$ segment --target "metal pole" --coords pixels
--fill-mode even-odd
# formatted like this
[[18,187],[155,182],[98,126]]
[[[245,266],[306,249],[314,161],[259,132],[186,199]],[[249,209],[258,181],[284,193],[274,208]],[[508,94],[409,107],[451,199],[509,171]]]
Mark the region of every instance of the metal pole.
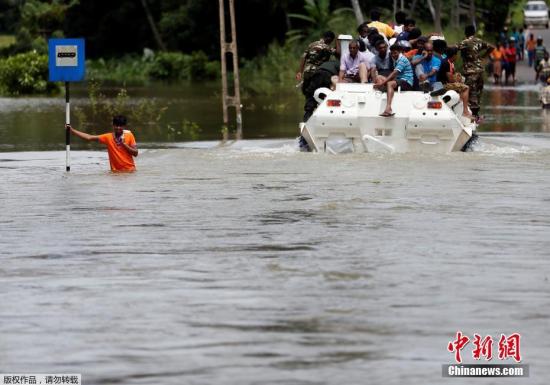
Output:
[[237,126],[236,139],[238,140],[242,139],[242,119],[240,97],[240,81],[239,76],[237,47],[236,30],[235,15],[234,4],[234,0],[229,0],[230,13],[231,27],[232,49],[233,61],[234,83],[234,104],[236,111],[236,122]]
[[[70,124],[70,99],[69,86],[69,82],[65,82],[65,91],[66,107],[65,122],[67,125]],[[66,129],[66,171],[69,172],[70,170],[70,138],[71,134],[70,129]]]
[[226,55],[226,48],[225,50],[226,42],[225,21],[224,0],[219,0],[219,7],[220,29],[221,62],[222,89],[222,97],[223,119],[224,126],[228,128],[227,96],[227,78]]

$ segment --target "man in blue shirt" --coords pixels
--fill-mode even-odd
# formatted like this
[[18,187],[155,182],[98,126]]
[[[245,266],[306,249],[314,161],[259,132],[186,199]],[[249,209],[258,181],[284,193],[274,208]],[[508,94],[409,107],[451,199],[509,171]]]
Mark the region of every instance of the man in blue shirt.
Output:
[[374,87],[378,89],[382,89],[386,88],[387,92],[387,101],[385,109],[379,116],[390,117],[394,115],[391,106],[396,87],[400,87],[404,91],[412,90],[413,82],[413,72],[412,67],[408,59],[401,54],[401,46],[395,44],[390,47],[390,53],[393,64],[393,70],[387,77],[379,76],[377,78]]
[[415,69],[415,73],[419,81],[421,89],[425,92],[429,92],[432,88],[433,83],[437,82],[437,77],[436,75],[440,68],[441,60],[437,57],[433,55],[433,45],[431,42],[427,42],[424,47],[422,54],[415,55],[412,60],[412,64]]

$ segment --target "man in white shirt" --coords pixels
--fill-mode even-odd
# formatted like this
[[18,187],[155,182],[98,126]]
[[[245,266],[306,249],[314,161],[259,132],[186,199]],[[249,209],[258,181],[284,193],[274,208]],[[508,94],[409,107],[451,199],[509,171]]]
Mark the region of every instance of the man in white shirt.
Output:
[[353,39],[349,44],[349,53],[343,53],[340,61],[339,82],[346,82],[350,83],[354,82],[361,83],[368,83],[369,73],[373,67],[372,58],[373,54],[369,52],[359,52],[359,42]]

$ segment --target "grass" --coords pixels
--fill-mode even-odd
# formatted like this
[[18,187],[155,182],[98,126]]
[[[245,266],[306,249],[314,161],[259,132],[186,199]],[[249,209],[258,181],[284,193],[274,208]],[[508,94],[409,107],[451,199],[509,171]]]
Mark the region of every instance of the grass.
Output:
[[9,46],[15,43],[16,40],[14,35],[4,35],[0,34],[0,48],[4,48]]

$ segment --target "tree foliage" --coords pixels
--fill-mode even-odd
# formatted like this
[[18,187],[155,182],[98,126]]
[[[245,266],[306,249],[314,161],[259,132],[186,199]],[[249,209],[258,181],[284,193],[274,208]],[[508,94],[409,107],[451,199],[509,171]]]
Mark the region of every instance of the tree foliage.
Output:
[[47,81],[48,69],[48,57],[33,51],[19,54],[0,60],[0,93],[9,95],[34,94],[52,93],[58,90],[57,84]]
[[319,38],[326,30],[335,30],[345,19],[346,12],[349,16],[353,13],[353,9],[349,8],[340,8],[332,10],[330,6],[330,0],[304,0],[304,13],[290,13],[288,16],[293,19],[299,20],[305,22],[305,25],[301,28],[290,29],[287,33],[289,42],[306,38],[310,40]]

